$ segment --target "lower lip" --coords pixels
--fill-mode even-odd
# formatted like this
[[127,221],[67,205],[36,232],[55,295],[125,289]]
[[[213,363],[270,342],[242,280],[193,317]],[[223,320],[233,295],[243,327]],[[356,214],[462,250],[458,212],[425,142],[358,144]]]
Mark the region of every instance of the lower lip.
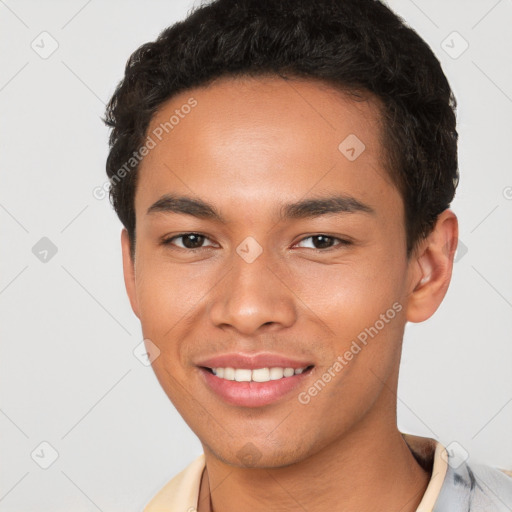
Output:
[[199,368],[202,375],[210,389],[228,403],[239,406],[250,407],[259,407],[271,404],[282,398],[296,389],[311,372],[311,369],[296,375],[266,382],[242,382],[232,381],[220,378],[204,368]]

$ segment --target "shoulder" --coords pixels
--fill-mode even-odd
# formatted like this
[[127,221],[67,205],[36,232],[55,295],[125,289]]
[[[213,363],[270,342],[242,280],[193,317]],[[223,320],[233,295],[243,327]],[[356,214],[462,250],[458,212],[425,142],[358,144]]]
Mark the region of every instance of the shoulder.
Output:
[[164,486],[151,500],[144,509],[144,512],[185,512],[194,510],[197,505],[201,478],[205,465],[204,453],[202,454],[168,482]]
[[503,512],[512,510],[512,471],[498,468],[479,463],[459,462],[449,458],[446,476],[433,512],[453,512],[457,511],[480,512]]

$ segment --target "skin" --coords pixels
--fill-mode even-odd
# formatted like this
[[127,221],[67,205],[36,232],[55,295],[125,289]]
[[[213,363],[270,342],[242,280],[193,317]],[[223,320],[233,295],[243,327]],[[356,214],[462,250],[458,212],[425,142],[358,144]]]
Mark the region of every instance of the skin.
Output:
[[[206,460],[198,510],[226,511],[263,510],[415,511],[431,476],[417,464],[396,425],[396,396],[404,323],[427,320],[440,305],[449,285],[458,232],[456,216],[448,209],[441,214],[432,233],[418,245],[411,257],[407,259],[403,200],[383,167],[383,148],[380,141],[379,111],[375,100],[359,101],[316,81],[261,77],[218,80],[208,87],[187,90],[161,106],[151,121],[148,134],[194,96],[198,104],[141,162],[135,200],[136,220],[135,259],[131,258],[127,231],[122,232],[124,275],[131,306],[141,322],[144,337],[151,340],[162,351],[152,364],[157,377],[169,398],[202,443]],[[200,359],[227,352],[276,352],[315,363],[301,389],[270,405],[254,408],[228,405],[205,385],[196,364]],[[279,207],[284,203],[336,193],[351,196],[371,207],[375,213],[339,213],[303,219],[279,219]],[[298,392],[307,390],[350,346],[359,333],[376,322],[397,301],[403,308],[306,406],[297,399]],[[227,224],[183,214],[146,211],[162,196],[169,193],[203,199],[222,212]],[[355,134],[367,147],[355,161],[348,161],[337,146],[350,134]],[[252,264],[241,258],[235,249],[249,235],[264,249]],[[189,232],[206,235],[199,249],[185,249],[183,237],[163,246],[162,239]],[[323,250],[312,236],[323,234],[335,237]],[[240,457],[251,448],[257,455],[249,468]],[[339,244],[338,239],[352,241],[350,245]]]

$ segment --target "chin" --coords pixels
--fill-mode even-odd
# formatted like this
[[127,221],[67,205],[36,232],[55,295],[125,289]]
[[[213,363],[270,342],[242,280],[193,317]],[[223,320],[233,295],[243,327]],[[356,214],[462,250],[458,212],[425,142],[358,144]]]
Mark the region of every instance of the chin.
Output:
[[225,464],[239,468],[256,469],[272,469],[289,466],[302,461],[308,457],[308,454],[304,452],[298,452],[296,445],[288,450],[283,450],[282,446],[277,452],[276,448],[268,444],[264,447],[259,444],[250,441],[242,442],[239,441],[235,447],[232,441],[232,447],[235,451],[229,450],[228,452],[223,446],[220,451],[210,446],[209,450],[214,456]]

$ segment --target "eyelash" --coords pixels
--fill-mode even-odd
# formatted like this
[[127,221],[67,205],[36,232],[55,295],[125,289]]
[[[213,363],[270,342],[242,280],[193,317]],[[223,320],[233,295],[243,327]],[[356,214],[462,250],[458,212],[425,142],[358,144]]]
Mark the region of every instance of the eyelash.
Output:
[[[334,250],[338,247],[348,246],[354,243],[348,240],[320,233],[314,235],[310,235],[298,241],[297,243],[300,243],[311,238],[322,236],[334,241],[340,242],[332,246],[324,249],[314,248],[308,248],[317,252],[328,252]],[[185,232],[163,240],[161,242],[162,245],[167,246],[171,246],[173,241],[177,239],[185,237],[188,235],[192,235],[204,237],[205,239],[210,240],[207,236],[201,233],[195,232]],[[189,252],[194,251],[194,252],[202,249],[206,249],[213,246],[207,246],[205,247],[200,247],[191,249],[182,247],[176,247],[177,249],[182,250]]]

